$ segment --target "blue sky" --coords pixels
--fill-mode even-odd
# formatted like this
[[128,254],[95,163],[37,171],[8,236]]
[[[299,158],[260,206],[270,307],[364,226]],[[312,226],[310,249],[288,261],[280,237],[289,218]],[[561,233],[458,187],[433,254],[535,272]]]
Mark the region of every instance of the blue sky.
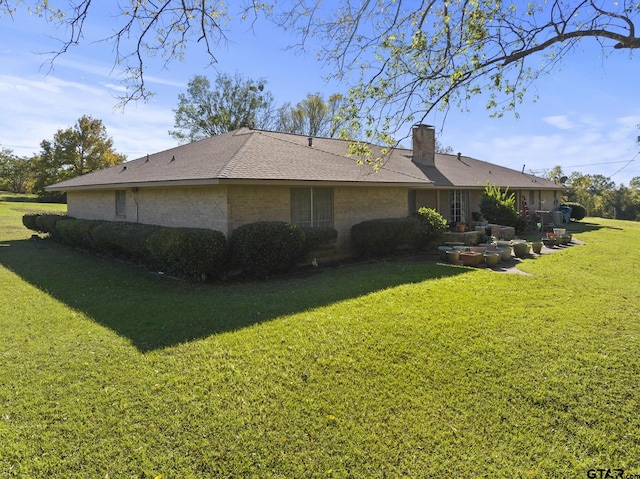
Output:
[[[123,111],[115,108],[122,86],[114,67],[111,45],[90,41],[110,33],[113,22],[105,15],[91,17],[86,27],[86,42],[56,60],[51,70],[46,62],[49,55],[36,53],[56,50],[58,31],[41,19],[20,12],[13,17],[0,16],[0,146],[11,149],[20,157],[39,153],[41,140],[52,139],[57,129],[70,127],[84,114],[103,120],[117,150],[132,159],[176,146],[168,131],[172,129],[178,94],[185,91],[188,80],[197,73],[213,79],[218,71],[254,79],[265,78],[278,106],[286,102],[297,103],[309,93],[329,94],[346,91],[347,86],[328,82],[324,79],[328,72],[312,53],[301,55],[288,48],[295,40],[290,36],[261,22],[253,31],[248,23],[237,24],[229,35],[230,43],[217,49],[218,64],[208,68],[208,59],[199,45],[193,43],[184,62],[173,62],[165,69],[159,61],[149,63],[146,71],[148,86],[157,93],[149,103],[129,104]],[[516,169],[542,174],[556,165],[563,166],[564,173],[603,174],[620,184],[640,175],[640,146],[637,142],[640,132],[640,70],[638,59],[625,52],[613,51],[606,59],[595,41],[585,41],[552,75],[541,77],[518,110],[519,119],[508,113],[503,118],[491,119],[484,106],[485,98],[472,99],[465,112],[452,108],[447,115],[435,114],[426,120],[435,125],[442,144],[469,156]]]

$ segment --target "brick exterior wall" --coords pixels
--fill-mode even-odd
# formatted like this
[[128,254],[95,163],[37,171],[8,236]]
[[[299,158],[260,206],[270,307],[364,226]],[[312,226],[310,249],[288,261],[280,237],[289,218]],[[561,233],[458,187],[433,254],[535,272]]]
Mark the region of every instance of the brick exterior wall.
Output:
[[[141,188],[136,191],[130,188],[126,190],[126,216],[115,216],[115,190],[73,191],[68,192],[68,214],[76,218],[115,221],[126,221],[175,227],[194,227],[215,229],[222,232],[229,238],[234,229],[241,225],[257,221],[291,221],[290,186],[281,186],[228,185],[218,186],[167,188]],[[350,231],[353,224],[372,219],[406,217],[409,213],[409,194],[407,188],[390,187],[337,186],[333,188],[334,226],[338,233],[335,252],[337,256],[347,256],[350,251]],[[437,208],[446,218],[448,214],[448,191],[418,190],[414,193],[416,205]],[[468,214],[479,210],[480,190],[469,192]],[[536,200],[543,197],[546,209],[554,209],[554,192],[543,192],[535,191]],[[518,199],[523,193],[528,199],[530,191],[517,191]],[[529,205],[530,213],[535,213],[536,206]]]
[[135,208],[137,199],[137,221],[141,223],[175,227],[192,227],[214,229],[228,235],[228,219],[227,186],[207,186],[205,187],[154,188],[140,188],[137,193],[132,192],[128,195],[127,208],[131,215],[127,214],[127,221],[136,221],[136,215]]
[[406,217],[408,213],[408,189],[396,187],[334,187],[334,226],[338,233],[336,248],[339,252],[347,254],[350,250],[350,230],[353,225],[367,220],[383,218],[393,218]]
[[[68,214],[77,218],[135,222],[174,227],[195,227],[215,229],[229,237],[234,229],[241,225],[257,221],[291,221],[290,186],[258,186],[231,185],[227,186],[165,188],[141,188],[136,191],[126,189],[126,216],[115,216],[115,190],[98,190],[82,192],[68,191]],[[338,256],[348,254],[350,249],[350,229],[355,224],[369,219],[403,217],[408,215],[408,189],[395,187],[363,187],[345,186],[334,188],[334,226],[339,233],[335,251]]]
[[291,221],[290,190],[289,186],[264,186],[242,185],[228,185],[228,194],[229,230],[231,232],[236,228],[241,225],[258,221]]
[[173,227],[193,227],[215,229],[227,235],[228,231],[226,186],[211,186],[207,187],[154,188],[126,189],[126,214],[121,216],[115,214],[115,190],[71,191],[67,193],[68,214],[74,218],[135,222]]
[[[123,219],[115,217],[115,191],[111,190],[96,190],[94,191],[71,191],[67,192],[67,214],[75,218],[82,219],[117,221]],[[129,207],[129,201],[127,201],[127,207]]]

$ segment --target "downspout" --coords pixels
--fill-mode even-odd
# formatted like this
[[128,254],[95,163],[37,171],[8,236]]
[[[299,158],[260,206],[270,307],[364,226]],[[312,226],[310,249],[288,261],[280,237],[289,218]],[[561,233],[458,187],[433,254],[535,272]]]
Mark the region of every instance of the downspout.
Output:
[[138,188],[136,187],[132,188],[135,206],[135,211],[136,215],[135,222],[138,223],[139,221],[139,217],[138,219],[139,214],[138,199]]

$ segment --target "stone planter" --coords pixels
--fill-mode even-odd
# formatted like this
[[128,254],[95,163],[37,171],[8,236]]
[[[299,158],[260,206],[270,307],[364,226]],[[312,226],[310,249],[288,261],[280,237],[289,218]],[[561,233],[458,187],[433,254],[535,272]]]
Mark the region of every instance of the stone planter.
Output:
[[501,254],[497,252],[489,252],[489,251],[484,253],[484,260],[487,267],[496,267],[501,258]]
[[544,246],[548,248],[552,248],[555,247],[555,242],[556,244],[555,238],[545,238],[541,241],[543,241]]
[[483,260],[483,254],[478,252],[466,251],[468,252],[461,252],[459,258],[461,260],[463,265],[468,266],[476,266],[480,265]]
[[520,258],[524,258],[529,254],[530,246],[528,243],[524,242],[518,242],[513,245],[513,250],[516,257]]
[[470,246],[470,251],[480,253],[484,253],[487,251],[487,247],[478,245],[479,246]]
[[512,248],[511,246],[508,246],[504,247],[499,247],[498,250],[500,251],[501,255],[501,260],[503,261],[507,261],[511,259],[512,252]]
[[531,243],[531,248],[534,254],[540,254],[542,249],[543,243],[542,241],[535,241]]
[[459,263],[460,255],[460,251],[454,250],[446,251],[447,261],[452,264],[457,264]]

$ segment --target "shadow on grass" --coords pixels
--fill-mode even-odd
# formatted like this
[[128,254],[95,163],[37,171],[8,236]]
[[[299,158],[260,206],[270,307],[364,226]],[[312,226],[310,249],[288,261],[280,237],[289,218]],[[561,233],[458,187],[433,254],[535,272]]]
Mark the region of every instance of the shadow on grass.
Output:
[[587,222],[577,221],[579,222],[573,221],[567,226],[568,232],[575,234],[578,233],[582,233],[601,230],[603,229],[618,230],[622,231],[622,228],[605,225]]
[[410,261],[374,262],[346,267],[329,269],[263,282],[216,284],[192,284],[150,273],[140,267],[74,250],[49,240],[4,241],[0,246],[0,263],[32,285],[72,308],[84,313],[98,323],[126,338],[141,351],[151,351],[206,337],[247,327],[287,315],[302,312],[400,285],[462,274],[470,270],[417,259]]

